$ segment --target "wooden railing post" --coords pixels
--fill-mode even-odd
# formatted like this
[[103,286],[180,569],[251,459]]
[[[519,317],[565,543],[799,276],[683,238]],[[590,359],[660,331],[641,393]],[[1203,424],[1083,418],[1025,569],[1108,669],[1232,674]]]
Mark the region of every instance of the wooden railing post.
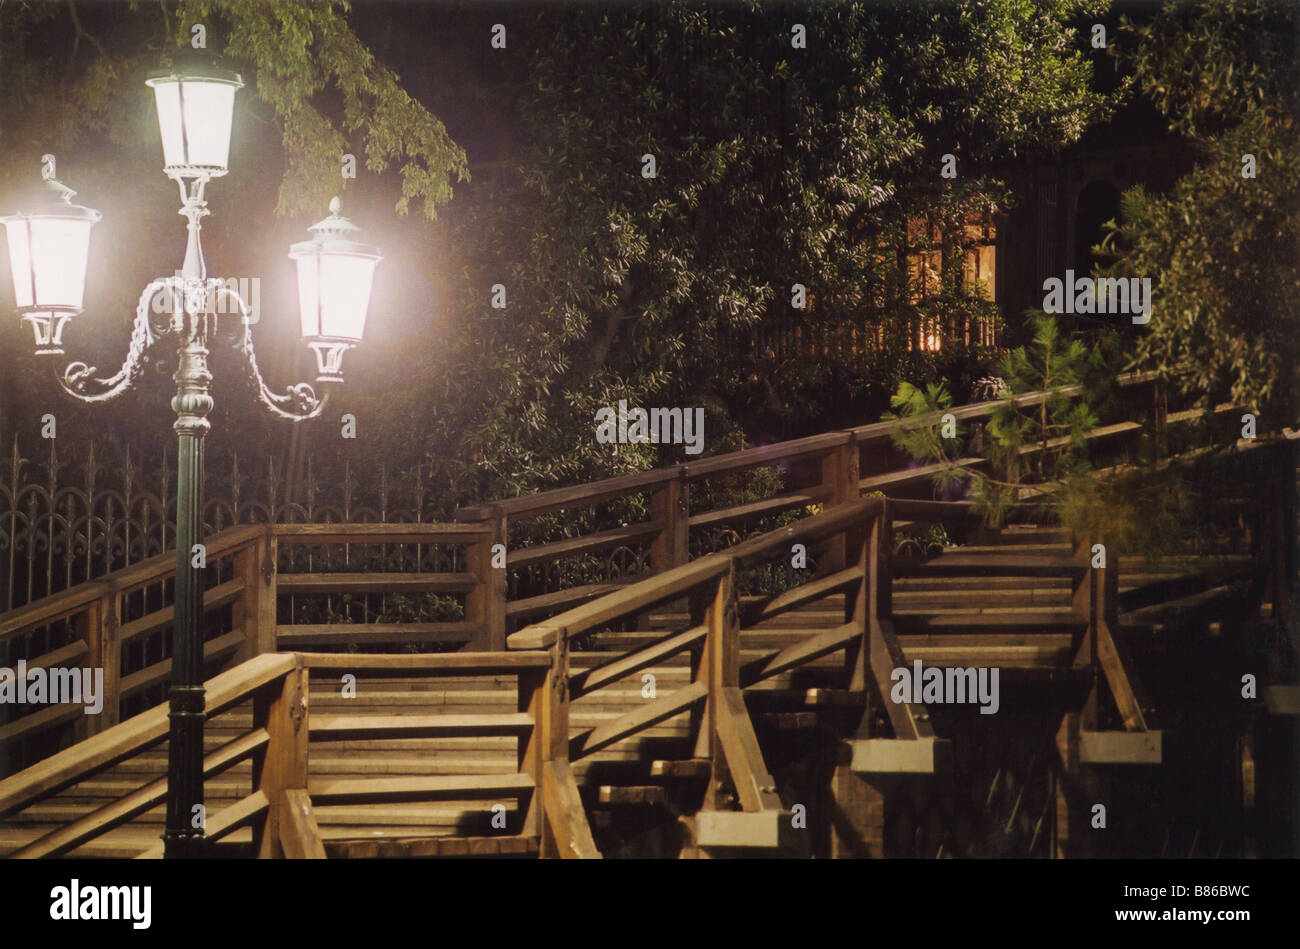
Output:
[[1098,653],[1098,629],[1100,620],[1098,579],[1096,570],[1092,566],[1094,538],[1086,537],[1075,542],[1074,558],[1081,563],[1083,570],[1073,581],[1071,603],[1074,614],[1087,623],[1084,647],[1076,652],[1076,666],[1087,665],[1092,674],[1092,685],[1075,728],[1095,729],[1100,708],[1101,678]]
[[551,663],[543,672],[529,671],[519,673],[519,709],[532,717],[534,725],[529,736],[520,746],[520,770],[534,778],[535,788],[521,831],[523,835],[540,837],[540,856],[546,858],[599,858],[569,758],[569,650],[567,629],[557,629],[556,642],[550,647]]
[[478,629],[468,649],[480,651],[505,651],[506,625],[507,567],[493,566],[493,546],[507,544],[507,518],[496,503],[484,506],[487,516],[485,520],[471,522],[488,528],[487,535],[467,547],[467,570],[478,578],[478,584],[466,596],[465,619],[477,625]]
[[1159,379],[1154,379],[1151,383],[1152,417],[1151,417],[1153,433],[1158,441],[1163,438],[1166,425],[1168,408],[1165,387]]
[[253,785],[265,795],[269,805],[264,821],[254,829],[254,853],[260,858],[285,856],[281,836],[287,802],[285,791],[306,791],[308,784],[308,681],[308,670],[298,665],[278,682],[260,691],[254,698],[254,728],[266,728],[270,739],[259,759],[255,759]]
[[78,720],[75,732],[78,741],[118,724],[120,713],[120,666],[121,651],[118,639],[119,617],[119,595],[111,589],[80,613],[75,620],[78,637],[88,644],[83,666],[91,670],[102,669],[102,707],[99,714],[84,716]]
[[689,562],[689,529],[688,506],[689,491],[686,466],[677,466],[675,476],[653,490],[650,497],[650,516],[652,520],[660,520],[665,524],[651,544],[651,569],[657,573]]
[[847,646],[845,658],[848,688],[850,692],[862,693],[867,701],[858,737],[867,738],[871,718],[870,693],[867,683],[870,648],[870,626],[868,613],[871,601],[872,567],[871,526],[873,519],[864,519],[862,525],[846,531],[847,553],[855,558],[862,574],[857,583],[845,592],[845,622],[857,624],[856,638]]
[[[854,435],[847,432],[845,441],[835,447],[821,460],[820,485],[827,494],[825,506],[830,507],[856,499],[859,495],[859,449]],[[841,534],[825,542],[820,565],[822,575],[844,569],[848,556],[845,534]]]
[[244,632],[244,642],[236,661],[241,662],[263,653],[277,651],[276,634],[276,573],[278,545],[273,525],[266,525],[264,536],[251,542],[234,556],[234,573],[244,584],[242,597],[232,605],[232,626]]

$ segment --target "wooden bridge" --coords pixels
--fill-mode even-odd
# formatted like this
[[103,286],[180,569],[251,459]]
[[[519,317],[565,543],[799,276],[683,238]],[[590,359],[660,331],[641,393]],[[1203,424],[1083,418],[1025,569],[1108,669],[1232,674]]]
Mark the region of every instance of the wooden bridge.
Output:
[[[460,510],[454,523],[248,525],[208,538],[205,833],[214,854],[273,856],[654,856],[1087,853],[1084,789],[1095,774],[1108,783],[1167,763],[1164,711],[1143,687],[1151,655],[1200,649],[1187,629],[1255,644],[1254,623],[1287,630],[1294,563],[1295,456],[1282,438],[1239,445],[1254,475],[1220,505],[1234,520],[1213,538],[1222,551],[1148,561],[1112,549],[1104,569],[1092,567],[1093,538],[1072,538],[1050,524],[984,528],[968,503],[931,500],[931,469],[912,465],[892,448],[886,422]],[[32,668],[103,668],[104,711],[85,716],[81,705],[52,705],[0,724],[0,746],[21,769],[0,780],[0,853],[12,856],[160,856],[167,752],[171,553],[0,615],[0,638]],[[891,672],[919,661],[927,667],[997,667],[1001,673],[1001,712],[891,701]],[[1151,375],[1122,379],[1130,417],[1089,433],[1094,455],[1116,465],[1155,428],[1236,419],[1241,409],[1169,412]],[[1261,684],[1284,707],[1291,644],[1262,637]],[[777,469],[781,485],[758,500],[713,505],[748,472]],[[978,761],[985,735],[1012,719],[1021,758]],[[935,779],[956,768],[985,801],[975,816]],[[547,536],[547,516],[559,510],[594,512],[578,537]],[[986,418],[996,402],[954,409],[959,422]],[[603,554],[617,567],[592,583],[590,565]],[[1255,791],[1243,777],[1238,802],[1249,812]],[[808,551],[807,569],[791,566],[796,544]]]

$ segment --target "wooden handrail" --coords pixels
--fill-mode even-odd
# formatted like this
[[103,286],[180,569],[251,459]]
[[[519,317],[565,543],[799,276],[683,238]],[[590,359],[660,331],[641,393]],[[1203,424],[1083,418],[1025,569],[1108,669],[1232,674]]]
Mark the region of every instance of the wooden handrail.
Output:
[[557,641],[572,638],[611,621],[681,597],[729,572],[732,563],[725,553],[718,553],[667,571],[567,611],[545,622],[527,627],[510,636],[507,641],[510,649],[544,649],[553,646]]
[[[160,705],[86,740],[57,753],[25,770],[0,781],[0,819],[120,761],[165,739],[169,728],[167,705]],[[257,657],[205,682],[207,709],[206,714],[210,717],[243,700],[256,690],[288,674],[298,663],[293,654],[270,654]]]

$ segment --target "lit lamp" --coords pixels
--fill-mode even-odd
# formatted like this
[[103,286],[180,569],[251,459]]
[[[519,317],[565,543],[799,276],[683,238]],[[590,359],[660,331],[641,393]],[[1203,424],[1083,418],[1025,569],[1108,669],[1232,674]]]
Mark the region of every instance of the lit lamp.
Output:
[[227,171],[235,92],[244,85],[237,73],[214,68],[153,72],[145,82],[154,91],[164,154],[165,173],[174,178],[205,176],[209,178],[224,176]]
[[76,192],[51,177],[46,177],[31,211],[21,211],[0,219],[6,225],[9,259],[17,309],[33,328],[37,355],[62,353],[62,331],[68,320],[82,309],[91,228],[102,218],[98,211],[70,203]]
[[[155,73],[146,82],[154,90],[166,175],[178,183],[189,235],[182,270],[150,281],[139,297],[126,358],[115,374],[101,378],[96,367],[73,361],[54,377],[65,393],[83,403],[104,403],[125,393],[141,375],[149,349],[163,341],[174,344],[176,394],[171,402],[177,439],[174,616],[171,660],[165,857],[204,854],[204,828],[193,820],[203,801],[205,696],[202,674],[205,658],[202,631],[204,577],[192,554],[203,539],[203,450],[213,404],[208,345],[228,335],[216,332],[233,304],[242,319],[231,337],[260,400],[276,417],[299,422],[322,414],[331,389],[318,396],[307,382],[290,385],[282,395],[269,389],[254,357],[250,308],[228,280],[208,279],[200,244],[201,218],[209,213],[203,192],[209,180],[227,174],[235,93],[243,84],[238,74],[206,67]],[[61,353],[63,325],[82,309],[90,230],[102,215],[71,203],[74,192],[54,180],[47,165],[42,197],[28,209],[4,218],[17,308],[35,330],[37,354]],[[313,239],[291,246],[290,257],[297,262],[302,335],[317,356],[320,383],[341,382],[343,353],[362,340],[378,250],[357,240],[358,228],[342,216],[335,197],[330,216],[311,228]]]
[[377,247],[359,242],[360,229],[341,214],[341,201],[337,196],[330,201],[330,216],[308,229],[315,235],[313,239],[291,245],[289,256],[297,265],[301,334],[318,358],[318,382],[340,381],[343,354],[362,340],[375,267],[382,258]]

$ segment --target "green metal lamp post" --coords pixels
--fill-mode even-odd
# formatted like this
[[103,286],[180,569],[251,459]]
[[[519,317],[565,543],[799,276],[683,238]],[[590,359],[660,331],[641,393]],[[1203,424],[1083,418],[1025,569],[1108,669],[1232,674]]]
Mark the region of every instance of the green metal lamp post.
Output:
[[[200,244],[201,220],[208,212],[203,192],[209,180],[226,175],[235,93],[243,84],[239,75],[216,69],[159,72],[147,80],[155,95],[167,176],[179,184],[188,236],[183,268],[174,276],[150,281],[139,298],[126,360],[113,377],[95,378],[96,369],[76,361],[53,373],[63,391],[85,403],[107,402],[128,390],[142,371],[148,349],[165,337],[174,337],[177,351],[176,394],[172,400],[178,444],[173,650],[169,703],[170,726],[165,856],[197,856],[203,851],[203,727],[206,716],[202,677],[202,571],[195,564],[195,546],[202,543],[203,446],[213,402],[210,392],[209,343],[238,316],[230,338],[263,404],[279,417],[296,422],[319,416],[328,401],[331,386],[342,381],[342,355],[362,340],[378,249],[356,241],[356,226],[341,216],[337,197],[331,204],[331,216],[311,228],[313,238],[290,248],[297,267],[302,336],[317,355],[317,383],[325,387],[320,398],[307,382],[290,386],[284,394],[273,393],[262,379],[253,351],[252,326],[258,319],[228,281],[208,278]],[[62,335],[67,323],[81,312],[91,229],[102,215],[70,202],[75,192],[55,180],[47,162],[42,189],[28,210],[4,217],[17,310],[34,331],[36,356],[62,356]]]

